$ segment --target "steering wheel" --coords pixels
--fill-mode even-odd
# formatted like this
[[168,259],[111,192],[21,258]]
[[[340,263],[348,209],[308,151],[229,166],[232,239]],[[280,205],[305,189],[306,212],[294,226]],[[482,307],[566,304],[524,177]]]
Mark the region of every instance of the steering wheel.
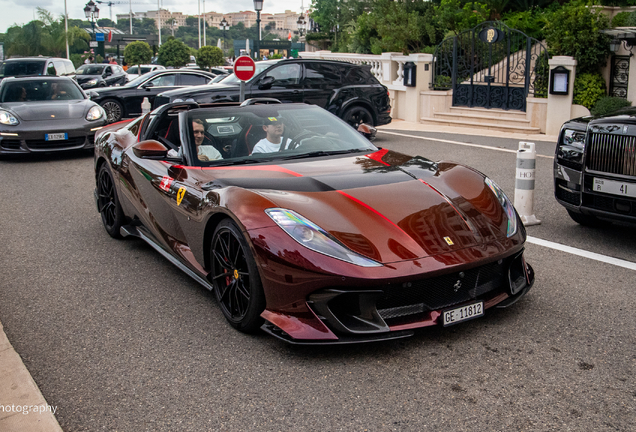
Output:
[[[315,136],[319,135],[315,132],[304,130],[299,133],[292,138],[291,137],[291,141],[287,147],[286,145],[286,149],[289,150],[297,149],[301,145],[301,141],[306,138],[308,138],[311,136]],[[282,144],[281,146],[281,150],[283,148]]]

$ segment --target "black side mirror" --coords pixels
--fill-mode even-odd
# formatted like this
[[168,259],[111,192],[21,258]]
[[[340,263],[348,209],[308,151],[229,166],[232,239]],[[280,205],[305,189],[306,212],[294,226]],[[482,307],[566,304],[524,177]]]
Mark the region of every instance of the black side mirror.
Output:
[[275,78],[271,76],[267,76],[263,78],[260,81],[258,86],[259,90],[265,90],[271,88],[271,87],[275,81]]
[[140,87],[144,89],[153,87],[154,86],[153,82],[147,82],[145,83]]

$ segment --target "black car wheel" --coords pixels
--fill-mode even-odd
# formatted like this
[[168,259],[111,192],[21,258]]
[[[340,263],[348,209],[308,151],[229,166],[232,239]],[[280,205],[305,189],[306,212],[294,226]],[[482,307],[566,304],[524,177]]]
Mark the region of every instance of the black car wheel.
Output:
[[580,224],[585,226],[594,227],[599,226],[600,221],[596,217],[579,213],[574,212],[567,209],[569,215],[571,219]]
[[107,115],[107,119],[109,123],[117,122],[121,120],[123,113],[123,107],[120,102],[112,99],[109,99],[102,102],[101,105],[104,109]]
[[356,129],[357,129],[360,124],[364,123],[375,127],[372,114],[365,108],[361,106],[355,106],[346,110],[342,117],[344,121],[345,121]]
[[112,238],[121,238],[120,229],[124,220],[123,210],[118,199],[117,193],[113,177],[108,167],[104,162],[99,169],[97,180],[97,201],[98,207],[102,220],[105,229]]
[[263,321],[260,315],[265,307],[264,295],[256,264],[248,245],[240,230],[233,221],[226,219],[219,224],[215,230],[211,244],[211,277],[215,294],[224,315],[231,325],[242,332],[250,333],[258,330]]

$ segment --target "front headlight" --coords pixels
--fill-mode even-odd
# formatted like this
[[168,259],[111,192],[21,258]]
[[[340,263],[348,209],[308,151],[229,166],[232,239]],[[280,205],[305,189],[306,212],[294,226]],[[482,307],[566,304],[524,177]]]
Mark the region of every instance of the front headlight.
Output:
[[488,186],[496,197],[499,202],[506,213],[508,220],[506,236],[510,237],[516,233],[517,229],[517,220],[516,211],[513,205],[501,188],[493,181],[486,176],[485,181],[486,185]]
[[563,161],[569,162],[576,165],[570,168],[577,168],[582,163],[585,145],[586,132],[569,129],[565,129],[562,138],[557,147],[557,158]]
[[15,125],[20,124],[18,120],[13,114],[9,112],[4,110],[0,110],[0,123],[6,125]]
[[103,109],[99,106],[94,106],[89,109],[89,110],[86,116],[86,120],[91,121],[97,120],[103,117],[104,113]]
[[89,80],[86,84],[90,86],[92,86],[96,85],[98,81],[95,79],[91,79],[93,80]]
[[325,231],[307,219],[295,212],[290,210],[279,208],[273,208],[265,210],[268,216],[291,237],[300,244],[313,251],[356,265],[363,267],[378,267],[383,265],[375,261],[371,260],[356,253],[347,248]]

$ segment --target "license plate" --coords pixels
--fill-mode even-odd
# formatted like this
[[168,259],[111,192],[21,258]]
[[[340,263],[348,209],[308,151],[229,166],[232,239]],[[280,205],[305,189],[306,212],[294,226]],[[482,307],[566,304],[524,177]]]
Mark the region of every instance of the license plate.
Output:
[[475,303],[456,308],[443,311],[443,325],[447,326],[455,324],[468,320],[483,316],[484,314],[483,301]]
[[48,141],[63,140],[67,140],[68,138],[68,134],[66,133],[54,133],[50,134],[46,134],[45,136],[45,140]]
[[636,197],[636,183],[628,183],[604,179],[594,178],[593,186],[593,190],[597,192],[606,193],[616,195],[632,197]]

